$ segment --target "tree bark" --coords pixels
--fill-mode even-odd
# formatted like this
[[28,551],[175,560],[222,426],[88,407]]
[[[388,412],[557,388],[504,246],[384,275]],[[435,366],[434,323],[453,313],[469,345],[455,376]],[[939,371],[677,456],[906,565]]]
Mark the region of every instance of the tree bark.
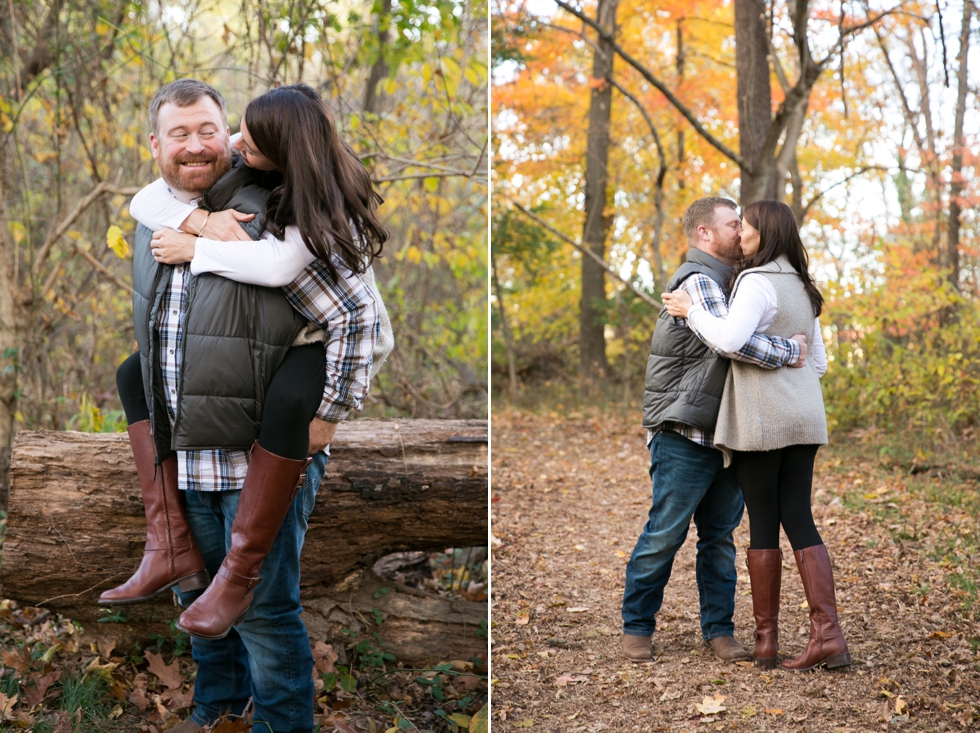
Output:
[[947,263],[949,268],[948,279],[955,289],[959,290],[960,267],[959,263],[960,219],[962,210],[961,197],[965,184],[963,173],[964,122],[968,84],[967,63],[973,7],[972,2],[964,2],[958,59],[957,100],[955,111],[949,216],[947,240]]
[[499,280],[495,257],[491,249],[491,271],[493,284],[501,319],[501,328],[505,343],[505,347],[507,354],[510,395],[512,404],[516,403],[518,392],[518,384],[512,335],[503,300],[503,295]]
[[[486,604],[452,600],[378,580],[367,570],[380,556],[399,551],[487,545],[487,423],[479,420],[362,420],[343,423],[331,448],[332,454],[309,525],[303,556],[301,589],[311,633],[337,632],[326,640],[345,641],[338,630],[355,622],[366,628],[376,606],[386,620],[378,630],[386,647],[417,661],[486,648],[477,619],[486,619]],[[0,578],[3,596],[27,605],[39,605],[85,623],[101,616],[96,600],[101,591],[125,580],[140,562],[145,534],[145,521],[127,435],[40,431],[20,433],[14,446],[8,523]],[[127,623],[118,629],[159,630],[177,613],[170,594],[162,594],[157,601],[120,607]],[[395,592],[379,593],[380,584]]]
[[[605,212],[607,192],[611,110],[614,49],[612,41],[599,36],[593,63],[593,82],[590,105],[585,180],[585,222],[583,232],[583,244],[601,259],[605,259],[605,242],[610,221]],[[580,360],[583,377],[599,378],[607,368],[604,331],[605,321],[602,306],[605,296],[605,272],[589,258],[583,258],[580,306]],[[618,0],[599,0],[596,17],[597,23],[615,37],[615,19]]]
[[380,99],[377,88],[380,82],[389,72],[389,68],[385,58],[389,35],[389,27],[391,15],[392,0],[382,0],[382,8],[377,20],[377,26],[378,56],[373,65],[366,85],[363,106],[363,111],[367,113],[377,113]]
[[739,151],[746,164],[740,167],[740,198],[743,206],[759,198],[775,199],[775,175],[768,175],[768,167],[761,165],[766,141],[772,121],[768,34],[766,16],[766,4],[764,0],[735,0],[735,25],[737,100],[739,133]]

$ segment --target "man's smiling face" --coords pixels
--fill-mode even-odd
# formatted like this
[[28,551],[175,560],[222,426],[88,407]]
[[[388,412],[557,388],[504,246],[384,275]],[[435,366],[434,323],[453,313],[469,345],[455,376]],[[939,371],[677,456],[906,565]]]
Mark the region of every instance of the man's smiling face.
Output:
[[228,128],[218,105],[206,95],[184,108],[168,102],[159,111],[156,129],[150,136],[152,154],[160,169],[162,177],[174,190],[188,194],[193,198],[201,195],[217,181],[231,167],[231,153]]

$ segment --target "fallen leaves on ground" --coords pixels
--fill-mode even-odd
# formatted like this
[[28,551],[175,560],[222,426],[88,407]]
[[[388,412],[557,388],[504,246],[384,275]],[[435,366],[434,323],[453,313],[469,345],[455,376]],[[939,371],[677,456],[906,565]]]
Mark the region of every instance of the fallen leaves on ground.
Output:
[[[654,664],[635,665],[621,657],[621,609],[625,564],[648,514],[651,490],[644,431],[635,423],[608,416],[593,418],[494,411],[492,489],[494,732],[531,729],[564,733],[629,730],[709,730],[720,725],[727,731],[868,731],[904,725],[921,730],[971,731],[976,726],[980,695],[980,603],[973,603],[980,559],[975,480],[908,474],[907,468],[884,466],[874,448],[864,450],[857,440],[839,442],[819,451],[813,491],[813,513],[835,568],[840,618],[855,663],[847,669],[797,674],[717,661],[701,640],[695,570],[695,526],[677,556],[658,620]],[[784,543],[780,627],[781,652],[795,657],[805,647],[809,629],[808,612],[791,547]],[[754,627],[744,551],[748,544],[747,517],[737,532],[736,639],[751,647]],[[718,698],[719,685],[724,687],[723,712],[708,714],[696,708]],[[528,623],[514,623],[524,613]]]

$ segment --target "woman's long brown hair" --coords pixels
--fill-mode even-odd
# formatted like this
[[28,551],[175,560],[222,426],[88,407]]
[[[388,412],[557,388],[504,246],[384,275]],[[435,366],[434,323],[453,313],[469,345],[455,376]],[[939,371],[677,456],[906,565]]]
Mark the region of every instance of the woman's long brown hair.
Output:
[[784,255],[800,276],[812,304],[815,316],[819,316],[822,310],[823,298],[808,270],[808,256],[802,242],[792,209],[784,203],[772,200],[760,200],[743,207],[743,219],[759,232],[760,238],[759,248],[756,254],[740,261],[734,267],[730,287],[734,287],[735,280],[741,272],[767,264]]
[[315,91],[305,84],[294,84],[271,90],[252,100],[245,109],[244,118],[256,148],[283,173],[283,184],[274,190],[267,204],[267,229],[280,240],[287,225],[297,226],[308,249],[329,268],[332,276],[337,277],[335,259],[354,272],[363,273],[380,252],[389,235],[377,215],[377,207],[383,200],[374,190],[367,170],[348,145],[339,138],[331,111]]

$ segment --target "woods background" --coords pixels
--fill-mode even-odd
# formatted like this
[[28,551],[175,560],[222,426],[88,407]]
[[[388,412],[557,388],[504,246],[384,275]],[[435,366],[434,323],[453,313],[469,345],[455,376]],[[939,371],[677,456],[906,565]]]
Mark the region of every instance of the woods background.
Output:
[[148,146],[148,105],[160,85],[188,75],[210,82],[225,95],[233,132],[248,100],[274,86],[303,80],[316,88],[334,111],[341,134],[363,159],[386,202],[380,211],[392,235],[376,268],[378,283],[392,319],[397,347],[373,387],[368,416],[486,418],[487,272],[487,16],[485,3],[451,0],[330,2],[326,0],[181,0],[145,3],[110,0],[13,0],[0,6],[0,284],[0,506],[5,504],[11,440],[16,428],[112,431],[125,426],[113,383],[116,366],[135,349],[131,311],[131,245],[135,224],[127,212],[130,195],[157,176]]
[[[827,301],[822,321],[831,364],[823,388],[831,429],[878,435],[883,449],[922,459],[935,446],[974,440],[980,408],[980,331],[976,167],[980,128],[977,99],[980,66],[975,3],[743,0],[544,2],[495,2],[492,9],[494,190],[493,237],[493,378],[501,396],[522,405],[549,391],[564,400],[582,384],[585,395],[629,406],[641,400],[646,357],[657,314],[657,295],[687,250],[681,226],[682,213],[695,198],[724,195],[743,203],[778,197],[794,208],[818,283]],[[570,243],[586,246],[609,265],[610,273]]]

